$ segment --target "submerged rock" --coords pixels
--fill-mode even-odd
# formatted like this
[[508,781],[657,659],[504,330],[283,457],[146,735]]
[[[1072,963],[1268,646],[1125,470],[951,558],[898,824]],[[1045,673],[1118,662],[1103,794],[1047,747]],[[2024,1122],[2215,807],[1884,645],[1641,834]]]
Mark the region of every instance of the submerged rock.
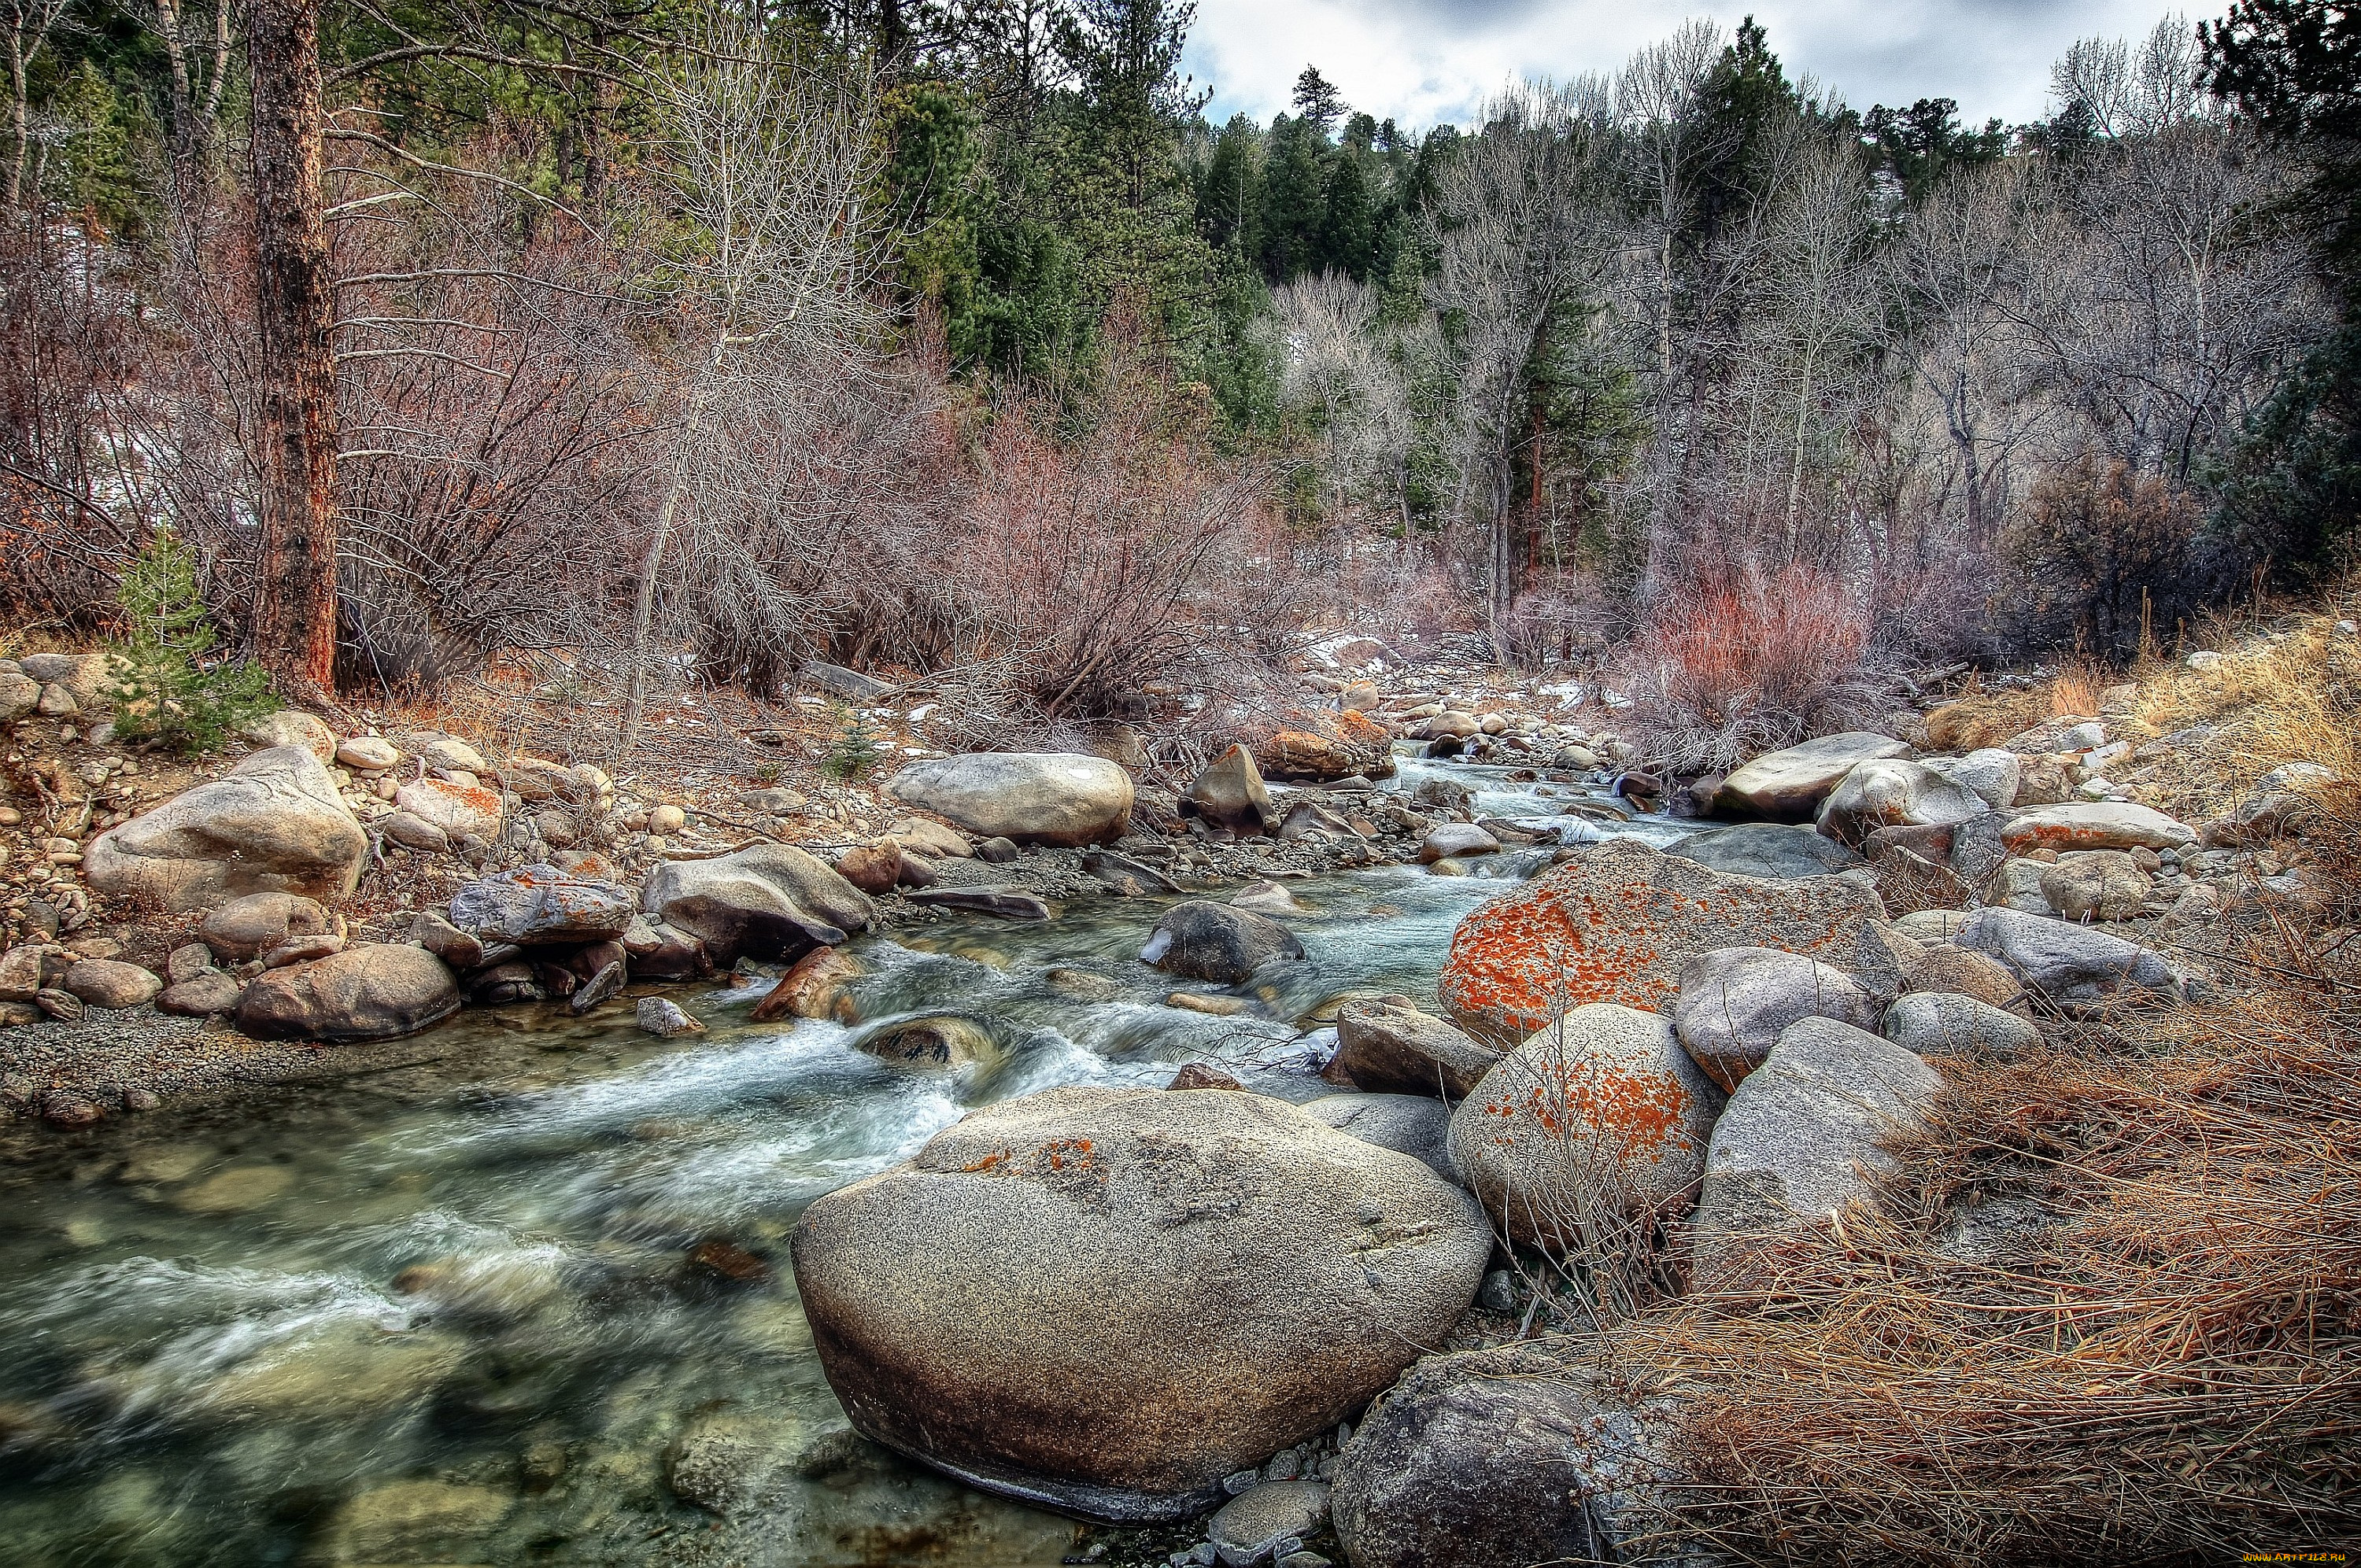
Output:
[[1224,1479],[1347,1418],[1447,1329],[1472,1300],[1492,1238],[1473,1201],[1414,1159],[1352,1138],[1274,1099],[1237,1091],[1062,1089],[987,1107],[933,1138],[911,1162],[818,1199],[799,1222],[791,1243],[798,1288],[830,1386],[862,1433],[991,1491],[1115,1521],[1186,1519],[1222,1498]]

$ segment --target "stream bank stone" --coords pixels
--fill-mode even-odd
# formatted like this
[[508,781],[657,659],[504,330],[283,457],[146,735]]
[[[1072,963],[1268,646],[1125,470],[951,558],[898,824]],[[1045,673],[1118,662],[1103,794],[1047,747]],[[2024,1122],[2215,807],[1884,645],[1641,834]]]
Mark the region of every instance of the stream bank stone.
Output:
[[1818,806],[1860,762],[1905,756],[1911,749],[1905,741],[1869,732],[1850,732],[1820,738],[1754,758],[1730,773],[1713,797],[1713,809],[1725,815],[1793,823],[1808,821]]
[[1188,1519],[1224,1497],[1223,1480],[1346,1420],[1446,1331],[1473,1299],[1492,1239],[1475,1202],[1411,1157],[1358,1141],[1275,1099],[1231,1091],[1061,1089],[988,1106],[936,1136],[910,1162],[818,1199],[791,1239],[797,1286],[830,1387],[863,1434],[986,1489],[1102,1520]]
[[368,839],[345,806],[330,773],[311,752],[297,746],[255,751],[221,778],[195,786],[89,841],[83,871],[93,892],[179,913],[205,908],[247,893],[277,890],[329,901],[352,894],[368,851]]
[[743,956],[763,959],[796,959],[818,946],[836,946],[865,928],[875,915],[873,902],[825,863],[799,850],[781,844],[757,844],[728,855],[702,861],[664,861],[652,870],[642,887],[641,903],[645,913],[700,940],[712,964],[726,967]]
[[350,948],[315,961],[268,971],[247,986],[238,1003],[235,1021],[244,1033],[263,1039],[310,1039],[346,1043],[393,1038],[423,1029],[456,1012],[463,1001],[456,978],[441,961],[419,947],[368,944]]
[[903,768],[885,784],[886,793],[906,804],[942,817],[978,839],[1005,838],[1015,842],[1071,847],[1112,841],[1122,834],[1135,799],[1131,777],[1115,762],[1082,753],[1021,753],[984,752],[919,761]]

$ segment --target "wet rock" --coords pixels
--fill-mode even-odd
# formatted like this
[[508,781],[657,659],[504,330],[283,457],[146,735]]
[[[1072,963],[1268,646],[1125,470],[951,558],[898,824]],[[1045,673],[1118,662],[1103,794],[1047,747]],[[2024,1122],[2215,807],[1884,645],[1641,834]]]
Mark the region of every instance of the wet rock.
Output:
[[43,1120],[52,1125],[63,1128],[76,1128],[93,1125],[104,1119],[104,1112],[94,1100],[79,1092],[62,1089],[50,1091],[42,1097],[40,1108]]
[[165,988],[156,1000],[158,1012],[181,1016],[220,1016],[234,1013],[245,989],[245,983],[220,970],[210,970],[176,982]]
[[2015,811],[2002,825],[2002,839],[2009,853],[2022,855],[2037,849],[2066,850],[2086,850],[2177,849],[2197,842],[2195,830],[2155,809],[2127,802],[2066,802]]
[[1217,1067],[1204,1063],[1192,1061],[1183,1065],[1166,1086],[1168,1091],[1210,1090],[1241,1091],[1244,1087],[1234,1076]]
[[2165,959],[2151,950],[2112,935],[2058,919],[1997,907],[1980,910],[1970,916],[1953,941],[1962,948],[1986,954],[2006,966],[2027,986],[2055,998],[2075,1001],[2093,1000],[2127,988],[2177,994],[2180,979]]
[[1117,1000],[1124,993],[1121,984],[1108,977],[1068,967],[1057,967],[1045,971],[1042,981],[1053,992],[1074,1000],[1095,1003]]
[[1444,1332],[1472,1299],[1492,1240],[1476,1205],[1414,1159],[1349,1138],[1278,1100],[1237,1092],[1063,1089],[985,1107],[933,1138],[911,1162],[818,1199],[792,1237],[796,1282],[830,1387],[863,1434],[989,1489],[1107,1520],[1185,1519],[1222,1498],[1224,1477],[1334,1427]]
[[2048,905],[2063,917],[2076,922],[2128,920],[2138,916],[2153,888],[2153,879],[2127,853],[2118,850],[2068,851],[2038,872],[2038,885]]
[[1699,952],[1732,946],[1776,947],[1842,964],[1865,920],[1884,918],[1876,893],[1847,876],[1780,882],[1732,876],[1629,840],[1612,840],[1578,850],[1571,861],[1475,910],[1460,923],[1437,989],[1447,1014],[1477,1038],[1523,1039],[1570,1006],[1606,1001],[1648,1009],[1668,1005],[1687,959]]
[[1806,822],[1840,782],[1861,762],[1905,756],[1911,747],[1891,737],[1865,732],[1850,732],[1824,737],[1752,759],[1730,774],[1713,798],[1714,809],[1721,814],[1792,823]]
[[689,1015],[675,1003],[668,999],[650,996],[640,999],[636,1012],[637,1024],[642,1030],[664,1037],[705,1032],[705,1025]]
[[1329,1486],[1315,1480],[1290,1480],[1263,1483],[1232,1499],[1214,1514],[1207,1531],[1220,1563],[1227,1568],[1245,1568],[1275,1559],[1282,1543],[1301,1541],[1326,1526],[1329,1510]]
[[1503,1057],[1453,1113],[1453,1164],[1495,1220],[1520,1244],[1555,1247],[1569,1245],[1579,1223],[1598,1214],[1651,1214],[1675,1201],[1696,1181],[1703,1168],[1706,1145],[1725,1097],[1679,1044],[1668,1019],[1610,1003],[1582,1005]]
[[1674,1029],[1683,1047],[1713,1080],[1728,1091],[1766,1058],[1788,1026],[1806,1017],[1827,1017],[1865,1029],[1876,1025],[1878,1008],[1872,997],[1846,973],[1802,956],[1775,949],[1744,947],[1715,949],[1697,956],[1686,964],[1672,1014]]
[[489,1536],[515,1504],[513,1494],[491,1488],[423,1479],[391,1483],[364,1491],[339,1508],[326,1529],[337,1562],[475,1561]]
[[907,896],[916,904],[986,915],[1004,919],[1034,922],[1050,919],[1049,905],[1038,897],[1013,887],[981,886],[973,887],[939,887],[914,891]]
[[640,901],[644,911],[700,939],[713,963],[727,966],[743,956],[760,959],[797,959],[816,946],[835,946],[866,927],[875,914],[871,900],[829,867],[805,852],[784,845],[760,844],[710,860],[664,861],[650,872]]
[[631,924],[636,898],[631,889],[616,883],[570,877],[551,865],[536,864],[495,873],[470,883],[451,899],[450,924],[485,942],[506,942],[523,947],[585,944],[618,939]]
[[1921,992],[1905,995],[1887,1009],[1882,1025],[1884,1036],[1898,1047],[1927,1059],[1959,1054],[2009,1058],[2038,1047],[2042,1039],[2037,1028],[2026,1020],[1964,994],[1943,992]]
[[627,965],[621,960],[611,960],[599,968],[576,989],[568,1000],[570,1011],[577,1015],[586,1014],[599,1004],[620,993],[628,980]]
[[1750,823],[1692,834],[1669,846],[1666,851],[1729,874],[1772,880],[1789,880],[1828,875],[1864,865],[1862,856],[1810,827]]
[[682,1502],[730,1518],[761,1514],[774,1508],[830,1443],[851,1433],[840,1422],[824,1422],[785,1410],[727,1409],[697,1414],[671,1446],[664,1458],[666,1487]]
[[1374,1092],[1434,1096],[1455,1101],[1464,1098],[1499,1060],[1501,1053],[1474,1040],[1448,1022],[1408,1007],[1371,1001],[1346,1003],[1335,1014],[1340,1047],[1332,1066],[1345,1074],[1356,1088]]
[[1671,1447],[1670,1409],[1660,1403],[1635,1408],[1616,1396],[1597,1375],[1538,1345],[1511,1346],[1426,1358],[1370,1410],[1341,1453],[1331,1499],[1336,1534],[1353,1568],[1529,1568],[1535,1563],[1671,1564],[1704,1561],[1661,1539],[1664,1506],[1678,1478],[1665,1457]]
[[1450,1158],[1451,1114],[1444,1102],[1419,1094],[1341,1092],[1302,1102],[1300,1107],[1308,1116],[1359,1140],[1415,1157],[1444,1179],[1455,1183],[1460,1180]]
[[1164,998],[1167,1005],[1177,1009],[1212,1016],[1239,1016],[1253,1011],[1253,1003],[1243,998],[1231,996],[1209,995],[1174,990]]
[[328,934],[332,926],[324,907],[311,898],[281,892],[268,892],[236,898],[209,912],[199,929],[203,942],[215,955],[233,960],[250,959],[296,938]]
[[1807,1018],[1789,1026],[1763,1064],[1738,1085],[1712,1132],[1701,1196],[1691,1231],[1694,1278],[1708,1284],[1739,1265],[1757,1238],[1825,1219],[1852,1202],[1873,1198],[1872,1178],[1893,1168],[1893,1158],[1879,1146],[1883,1138],[1924,1127],[1922,1106],[1941,1088],[1941,1077],[1917,1056],[1884,1039],[1828,1018]]
[[1815,821],[1822,833],[1856,847],[1878,828],[1958,823],[1992,810],[1975,792],[1935,773],[1920,763],[1898,760],[1863,762],[1845,776],[1823,804]]
[[1202,900],[1192,900],[1172,906],[1159,921],[1140,954],[1140,959],[1164,971],[1218,984],[1236,984],[1249,978],[1263,963],[1278,959],[1301,959],[1307,955],[1299,938],[1278,923],[1250,912]]
[[1112,841],[1123,833],[1134,799],[1131,777],[1116,763],[1082,753],[970,753],[918,762],[904,767],[885,785],[887,795],[946,819],[979,838],[1005,837],[1014,842],[1072,846]]
[[713,966],[701,940],[694,935],[663,922],[636,919],[620,939],[628,958],[632,974],[644,981],[676,981],[698,978],[711,973]]
[[437,912],[426,909],[414,916],[409,938],[442,960],[456,971],[464,973],[480,967],[485,961],[485,945],[476,935],[459,928]]
[[1268,881],[1257,881],[1241,887],[1228,901],[1232,907],[1267,916],[1304,913],[1306,906],[1282,883]]
[[542,968],[532,963],[511,959],[498,962],[469,978],[469,992],[476,1003],[488,1006],[547,1001],[549,993],[542,980]]
[[1497,852],[1501,847],[1499,839],[1483,827],[1471,823],[1441,823],[1429,830],[1417,853],[1418,862],[1430,865],[1446,858],[1462,858]]
[[1126,896],[1177,893],[1180,889],[1164,873],[1134,858],[1109,850],[1096,850],[1085,853],[1081,863],[1086,872]]
[[1005,1054],[982,1024],[949,1014],[895,1022],[853,1041],[855,1048],[884,1060],[914,1067],[949,1069],[994,1062]]
[[839,1016],[850,1023],[851,1010],[844,991],[851,981],[868,972],[863,964],[840,948],[820,948],[800,959],[750,1014],[751,1022],[766,1023],[788,1017],[817,1019]]
[[368,839],[343,803],[332,777],[315,757],[301,748],[279,747],[256,752],[237,763],[226,776],[194,787],[92,840],[85,850],[84,875],[93,892],[177,912],[207,907],[254,891],[281,891],[328,900],[352,893],[368,850]]
[[1279,821],[1253,756],[1241,745],[1234,744],[1196,776],[1187,794],[1202,819],[1242,834],[1270,834]]
[[429,1027],[457,1010],[463,999],[454,975],[439,959],[421,948],[366,943],[312,963],[271,971],[257,978],[245,991],[236,1014],[238,1028],[256,1038],[357,1042],[397,1037]]
[[141,967],[114,959],[83,959],[71,965],[65,973],[61,986],[88,1005],[110,1010],[121,1010],[140,1006],[152,1000],[163,987],[161,979]]

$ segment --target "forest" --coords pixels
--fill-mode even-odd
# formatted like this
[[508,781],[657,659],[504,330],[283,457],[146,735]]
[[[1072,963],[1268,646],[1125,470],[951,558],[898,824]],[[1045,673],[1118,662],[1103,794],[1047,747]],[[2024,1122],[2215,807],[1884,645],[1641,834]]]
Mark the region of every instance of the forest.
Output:
[[[1784,66],[1763,27],[1692,21],[1610,72],[1511,86],[1466,126],[1380,123],[1309,63],[1284,114],[1213,125],[1183,66],[1188,0],[973,0],[643,6],[631,0],[267,0],[245,12],[165,0],[11,0],[0,598],[21,623],[82,632],[108,617],[124,564],[161,527],[194,546],[212,612],[286,690],[410,696],[501,667],[612,695],[626,742],[652,690],[717,682],[765,696],[815,656],[926,679],[970,739],[1039,741],[1136,702],[1142,684],[1211,693],[1246,728],[1290,650],[1313,635],[1379,628],[1518,667],[1626,665],[1669,765],[1708,767],[1816,726],[1895,671],[2070,652],[2109,662],[2172,644],[2194,615],[2325,581],[2351,535],[2360,461],[2349,248],[2353,27],[2337,8],[2279,0],[2075,45],[2054,66],[2048,119],[1969,126],[1949,98],[1862,110]],[[1754,635],[1801,666],[1734,705],[1698,660],[1653,652]]]

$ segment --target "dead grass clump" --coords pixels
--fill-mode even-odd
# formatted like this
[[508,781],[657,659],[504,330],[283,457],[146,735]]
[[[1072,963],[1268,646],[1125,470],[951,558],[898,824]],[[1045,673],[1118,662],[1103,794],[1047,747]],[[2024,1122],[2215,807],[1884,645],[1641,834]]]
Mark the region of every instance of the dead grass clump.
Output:
[[1926,720],[1930,742],[1939,750],[1964,751],[1993,746],[2057,717],[2092,717],[2098,714],[2103,692],[2117,679],[2103,663],[2079,655],[2064,663],[2052,677],[2026,688],[1986,690],[1977,678],[1955,699],[1930,713]]

